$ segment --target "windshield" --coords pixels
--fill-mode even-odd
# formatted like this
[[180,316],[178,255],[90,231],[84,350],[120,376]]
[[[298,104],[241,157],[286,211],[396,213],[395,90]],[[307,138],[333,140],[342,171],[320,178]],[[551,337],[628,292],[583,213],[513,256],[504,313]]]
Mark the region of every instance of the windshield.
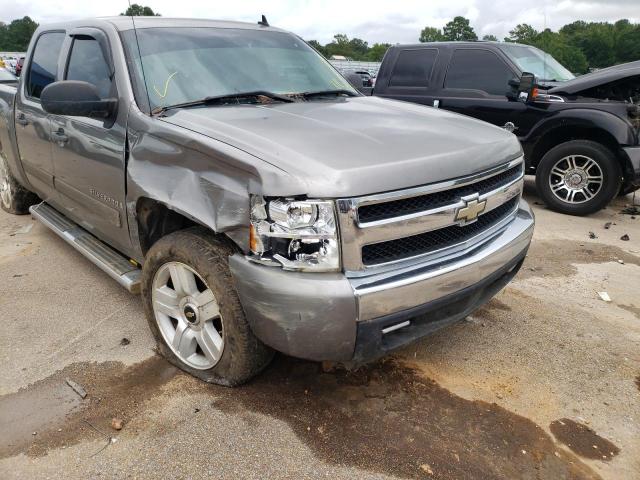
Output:
[[122,33],[129,55],[133,58],[134,74],[139,85],[145,85],[151,109],[199,100],[206,97],[229,95],[245,92],[264,91],[280,94],[311,92],[341,89],[356,92],[344,78],[322,57],[298,37],[288,33],[247,29],[190,27],[186,28],[158,28],[138,29],[137,34],[142,62],[139,57],[133,30]]
[[524,72],[532,73],[541,81],[566,81],[575,78],[573,74],[564,67],[554,58],[550,55],[534,47],[504,43],[499,46],[518,66]]

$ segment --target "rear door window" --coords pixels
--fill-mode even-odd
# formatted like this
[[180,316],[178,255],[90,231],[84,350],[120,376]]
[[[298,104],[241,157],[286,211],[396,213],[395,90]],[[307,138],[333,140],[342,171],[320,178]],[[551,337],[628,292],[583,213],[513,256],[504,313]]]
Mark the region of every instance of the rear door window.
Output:
[[466,89],[486,92],[487,94],[504,96],[509,89],[508,81],[516,76],[505,62],[492,51],[480,49],[457,49],[454,53],[448,69],[445,81],[445,88],[454,89]]
[[112,81],[110,75],[110,69],[105,59],[99,43],[95,39],[88,37],[75,37],[72,48],[67,69],[66,80],[73,80],[84,81],[92,84],[96,87],[101,98],[105,98],[109,97]]
[[58,61],[63,41],[65,37],[65,33],[61,32],[47,32],[39,36],[34,51],[29,67],[29,69],[26,86],[26,94],[31,97],[35,98],[39,98],[43,89],[49,84],[55,81],[57,74],[57,69]]
[[389,87],[428,87],[434,64],[438,53],[438,49],[430,49],[422,48],[420,49],[410,49],[401,51],[396,61],[389,83]]

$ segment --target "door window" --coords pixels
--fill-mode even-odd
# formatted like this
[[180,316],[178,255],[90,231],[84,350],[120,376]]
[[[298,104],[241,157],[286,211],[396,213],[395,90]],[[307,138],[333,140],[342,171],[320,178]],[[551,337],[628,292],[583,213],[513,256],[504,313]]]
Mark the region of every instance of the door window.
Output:
[[437,49],[414,49],[401,51],[395,64],[389,84],[390,87],[427,87],[429,83],[430,78],[438,51]]
[[105,98],[109,97],[112,82],[109,67],[105,59],[101,48],[99,44],[95,39],[88,37],[76,37],[74,40],[68,65],[66,80],[73,80],[84,81],[95,85],[101,98]]
[[494,53],[488,50],[476,49],[459,49],[454,52],[445,80],[445,88],[479,90],[491,95],[497,95],[504,96],[509,89],[508,82],[515,76],[509,67]]
[[30,64],[28,75],[28,80],[26,86],[28,96],[36,98],[40,98],[42,90],[49,84],[55,81],[57,73],[57,67],[60,50],[66,34],[62,32],[49,32],[43,34],[38,38]]

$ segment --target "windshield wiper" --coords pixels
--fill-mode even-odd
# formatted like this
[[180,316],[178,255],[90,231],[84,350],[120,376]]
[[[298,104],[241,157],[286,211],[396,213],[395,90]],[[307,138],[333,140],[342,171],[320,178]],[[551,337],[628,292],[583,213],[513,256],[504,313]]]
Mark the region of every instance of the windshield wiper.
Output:
[[321,96],[332,95],[346,95],[352,97],[358,96],[359,95],[350,90],[346,89],[336,89],[334,90],[328,90],[318,91],[304,92],[297,94],[305,98],[309,98]]
[[173,109],[194,107],[195,106],[212,105],[229,103],[234,100],[239,100],[249,98],[265,97],[270,100],[280,101],[281,102],[290,103],[294,101],[293,99],[287,96],[271,92],[258,90],[260,91],[241,92],[216,96],[210,96],[197,100],[181,103],[166,106],[158,107],[152,111],[152,114],[158,114]]

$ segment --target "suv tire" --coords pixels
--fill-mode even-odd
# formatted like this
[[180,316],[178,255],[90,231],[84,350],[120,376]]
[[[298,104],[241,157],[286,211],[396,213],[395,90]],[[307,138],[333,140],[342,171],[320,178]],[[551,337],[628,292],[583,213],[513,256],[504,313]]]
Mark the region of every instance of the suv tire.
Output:
[[607,148],[599,143],[587,140],[572,140],[556,146],[548,151],[543,157],[537,167],[536,176],[536,184],[538,192],[549,208],[562,213],[573,215],[586,215],[596,212],[605,207],[620,191],[622,179],[621,167],[614,154]]
[[245,382],[263,370],[273,358],[274,352],[257,338],[251,330],[239,300],[228,264],[228,258],[235,252],[228,243],[199,226],[167,235],[155,243],[147,254],[142,273],[142,298],[145,312],[151,331],[157,342],[159,352],[172,364],[202,380],[226,386],[235,386]]
[[36,195],[19,184],[10,172],[6,158],[0,152],[0,208],[9,213],[19,215],[23,215],[29,213],[29,207],[41,201]]

